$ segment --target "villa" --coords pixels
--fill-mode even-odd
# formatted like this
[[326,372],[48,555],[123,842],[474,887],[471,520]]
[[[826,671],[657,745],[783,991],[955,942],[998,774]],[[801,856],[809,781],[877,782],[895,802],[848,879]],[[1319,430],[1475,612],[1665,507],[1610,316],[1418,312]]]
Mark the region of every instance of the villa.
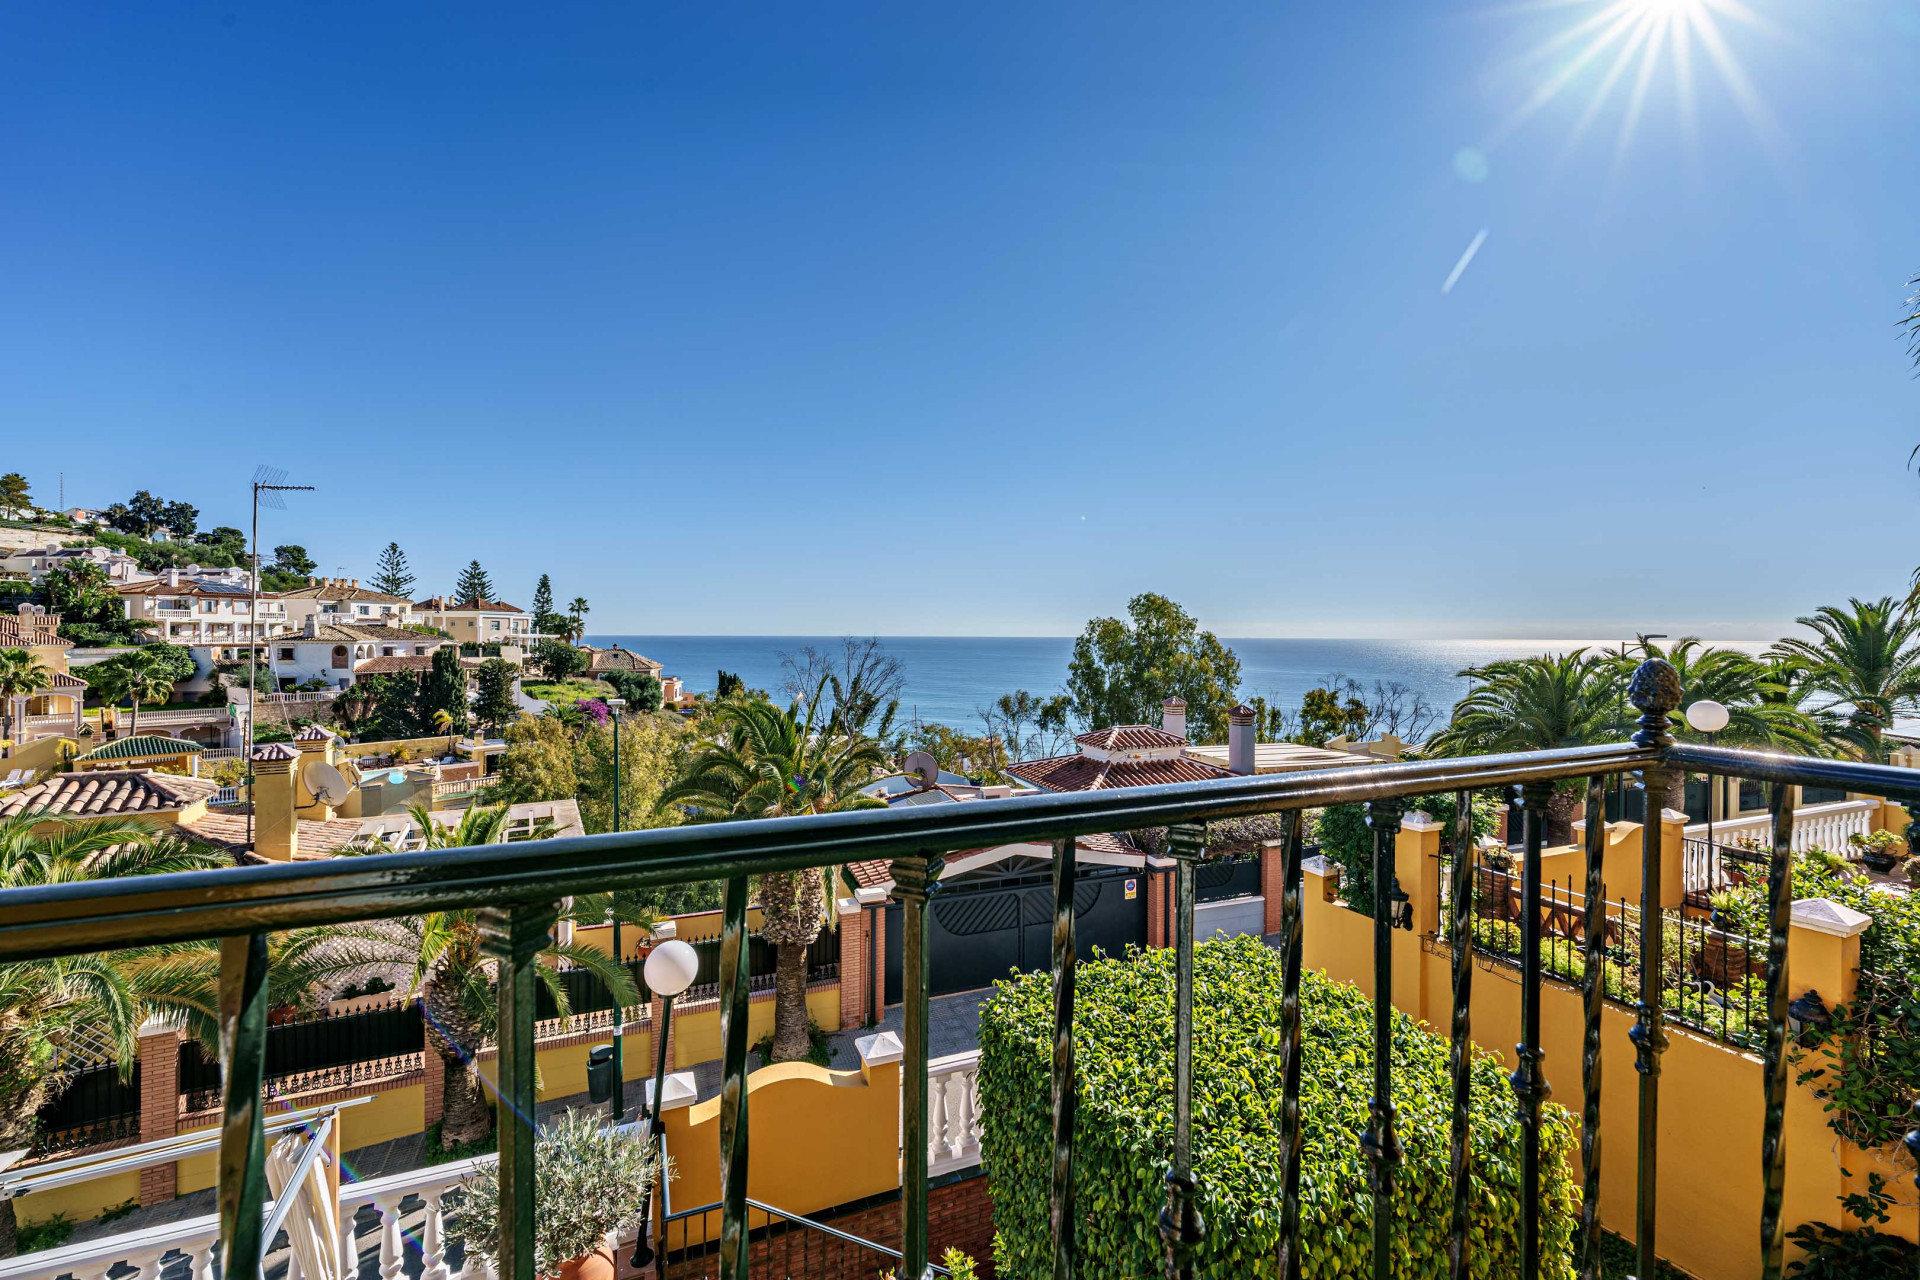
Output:
[[258,620],[253,618],[250,588],[246,583],[197,580],[181,569],[169,569],[164,576],[116,588],[129,620],[152,629],[160,639],[183,646],[233,644],[272,637],[287,628],[286,608],[268,595],[260,597]]
[[387,625],[352,625],[320,621],[319,613],[309,613],[300,632],[275,637],[268,647],[268,665],[275,680],[284,688],[315,684],[342,689],[354,683],[360,674],[375,674],[404,669],[423,669],[430,664],[433,652],[451,642],[443,638]]
[[420,623],[437,628],[463,644],[512,644],[525,646],[545,637],[533,631],[531,617],[516,606],[502,602],[482,600],[464,604],[445,596],[434,596],[414,603],[414,610]]
[[405,597],[392,596],[360,585],[357,579],[341,578],[310,578],[307,586],[274,593],[272,599],[284,607],[288,627],[296,630],[304,627],[308,618],[318,616],[320,621],[399,627],[415,626],[419,621],[413,603]]
[[37,768],[53,761],[45,751],[29,751],[30,744],[49,739],[79,737],[85,730],[83,711],[87,681],[70,674],[68,656],[73,644],[59,635],[60,615],[47,613],[40,605],[20,604],[15,614],[0,614],[0,649],[24,649],[50,670],[51,677],[45,686],[16,699],[6,709],[11,727],[9,744],[0,748],[0,759],[12,760],[16,768],[24,758]]

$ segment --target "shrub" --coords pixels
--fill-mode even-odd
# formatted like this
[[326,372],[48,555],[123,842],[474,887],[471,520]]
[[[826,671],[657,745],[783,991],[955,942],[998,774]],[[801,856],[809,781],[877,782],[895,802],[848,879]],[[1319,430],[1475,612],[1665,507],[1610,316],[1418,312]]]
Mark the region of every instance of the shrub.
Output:
[[[535,1154],[535,1202],[540,1208],[534,1227],[535,1268],[538,1275],[556,1275],[563,1263],[601,1248],[607,1234],[630,1228],[642,1215],[657,1167],[651,1142],[602,1126],[596,1112],[577,1109],[548,1124],[538,1137]],[[453,1229],[465,1239],[468,1255],[496,1264],[499,1256],[499,1172],[497,1164],[484,1167],[462,1184],[465,1193]]]
[[[1102,1277],[1156,1277],[1164,1267],[1157,1225],[1172,1131],[1173,952],[1158,950],[1081,965],[1075,1002],[1079,1099],[1076,1153],[1081,1270]],[[1205,1275],[1273,1276],[1284,1196],[1278,1144],[1284,1065],[1279,1049],[1283,973],[1281,956],[1255,939],[1243,937],[1200,944],[1195,961],[1193,1161],[1207,1230],[1196,1264]],[[1310,973],[1302,980],[1301,1181],[1302,1259],[1316,1278],[1370,1275],[1372,1200],[1358,1138],[1367,1126],[1372,1069],[1370,1003],[1357,989]],[[1050,974],[1036,972],[999,983],[981,1018],[981,1103],[986,1122],[982,1159],[991,1173],[999,1274],[1013,1280],[1050,1274],[1052,1001]],[[1444,1275],[1452,1191],[1448,1172],[1451,1092],[1447,1042],[1395,1011],[1392,1026],[1397,1131],[1406,1152],[1395,1188],[1396,1275]],[[1506,1076],[1492,1056],[1474,1063],[1472,1240],[1481,1259],[1512,1259],[1518,1252],[1521,1133]],[[1567,1172],[1574,1142],[1571,1116],[1552,1103],[1544,1108],[1542,1232],[1546,1274],[1568,1271],[1579,1195]]]
[[1865,1227],[1857,1229],[1840,1229],[1825,1223],[1809,1223],[1788,1232],[1788,1239],[1806,1251],[1805,1256],[1789,1264],[1786,1274],[1793,1280],[1904,1280],[1915,1275],[1917,1247],[1899,1236]]

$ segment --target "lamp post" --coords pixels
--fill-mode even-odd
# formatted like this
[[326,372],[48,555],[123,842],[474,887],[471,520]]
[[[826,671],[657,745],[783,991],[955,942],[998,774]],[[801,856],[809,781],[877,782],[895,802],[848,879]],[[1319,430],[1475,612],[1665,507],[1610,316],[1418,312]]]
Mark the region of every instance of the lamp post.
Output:
[[[698,973],[699,955],[690,944],[674,938],[655,947],[645,962],[643,973],[648,989],[662,998],[663,1006],[660,1024],[654,1030],[656,1042],[656,1068],[653,1081],[652,1104],[647,1110],[649,1136],[657,1143],[663,1129],[662,1106],[671,1013],[674,1000],[691,985]],[[636,1267],[643,1267],[653,1260],[653,1251],[648,1247],[644,1227],[631,1262]],[[651,1221],[651,1208],[642,1218]]]
[[[1715,700],[1700,700],[1688,706],[1684,714],[1688,726],[1694,730],[1706,734],[1709,746],[1713,745],[1715,736],[1729,724],[1730,713],[1727,707]],[[1710,851],[1714,849],[1713,829],[1714,793],[1718,784],[1714,775],[1709,774],[1707,836]]]
[[[616,1126],[624,1120],[624,1011],[617,999],[613,1011],[612,1070],[614,1085],[610,1104],[612,1121]],[[606,700],[613,723],[613,760],[614,770],[612,831],[621,831],[619,748],[620,734],[619,712],[626,706],[624,699],[615,697]],[[607,915],[611,924],[613,954],[617,964],[624,964],[621,923],[617,910],[610,904]]]

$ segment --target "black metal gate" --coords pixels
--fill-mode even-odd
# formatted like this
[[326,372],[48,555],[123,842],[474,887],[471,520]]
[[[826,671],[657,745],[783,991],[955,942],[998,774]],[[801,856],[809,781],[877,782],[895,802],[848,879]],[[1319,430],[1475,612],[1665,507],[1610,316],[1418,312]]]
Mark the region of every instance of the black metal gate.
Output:
[[[943,885],[929,900],[931,994],[936,996],[986,987],[1012,970],[1033,971],[1051,968],[1052,887],[1048,876],[1027,875],[983,884]],[[1080,959],[1089,959],[1095,946],[1108,955],[1122,954],[1128,945],[1145,946],[1147,890],[1144,872],[1125,868],[1082,869],[1075,887],[1076,949]],[[886,908],[885,999],[889,1005],[901,1001],[901,907],[895,902]]]

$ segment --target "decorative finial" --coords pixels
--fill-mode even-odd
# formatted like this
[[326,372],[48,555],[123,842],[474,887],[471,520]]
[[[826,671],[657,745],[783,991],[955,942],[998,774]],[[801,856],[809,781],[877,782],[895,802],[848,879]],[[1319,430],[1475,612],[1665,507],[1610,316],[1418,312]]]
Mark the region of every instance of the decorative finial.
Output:
[[1635,745],[1648,748],[1662,748],[1672,745],[1673,740],[1669,732],[1671,713],[1678,708],[1682,697],[1681,681],[1677,670],[1666,660],[1650,657],[1636,668],[1628,689],[1628,699],[1641,713],[1638,732],[1632,737]]

